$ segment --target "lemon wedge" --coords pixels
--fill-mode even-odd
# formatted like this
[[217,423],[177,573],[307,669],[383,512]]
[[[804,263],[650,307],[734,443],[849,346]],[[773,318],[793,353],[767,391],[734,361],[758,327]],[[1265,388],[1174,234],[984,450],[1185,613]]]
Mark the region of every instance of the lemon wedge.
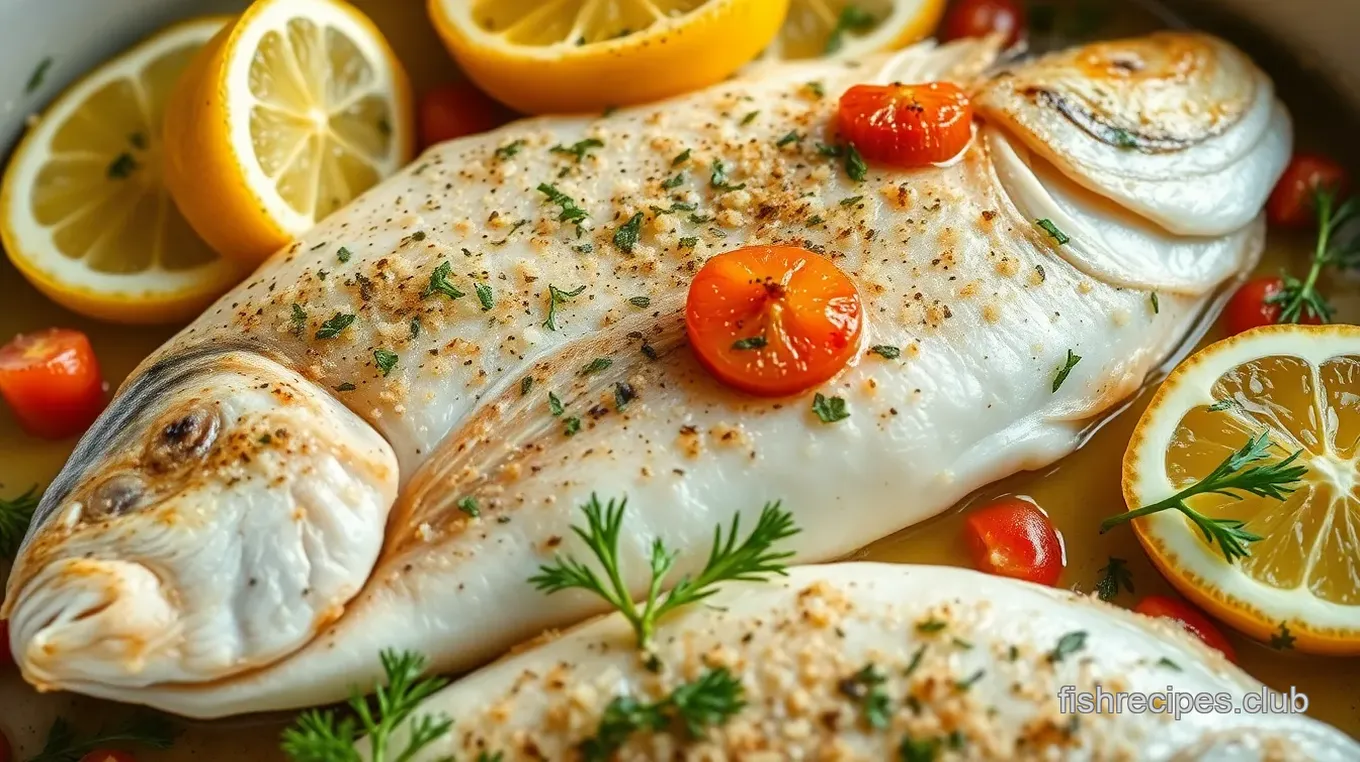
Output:
[[469,77],[493,97],[524,113],[579,113],[646,102],[672,96],[719,82],[755,57],[773,39],[788,9],[789,0],[429,0],[429,12],[442,39]]
[[221,32],[199,52],[172,93],[165,118],[166,183],[189,223],[219,254],[254,265],[409,161],[413,150],[413,120],[409,81],[393,50],[368,18],[341,0],[258,0],[233,24]]
[[52,300],[76,312],[108,321],[138,324],[177,322],[193,317],[244,275],[243,268],[223,260],[193,232],[173,203],[162,182],[162,112],[174,81],[197,50],[228,22],[226,16],[187,21],[164,30],[98,68],[56,99],[18,146],[6,170],[0,197],[0,235],[10,259],[24,276]]
[[1162,501],[1211,474],[1227,457],[1264,436],[1269,444],[1259,449],[1262,455],[1237,469],[1277,466],[1296,453],[1286,467],[1304,466],[1301,476],[1279,495],[1255,494],[1239,487],[1226,494],[1201,494],[1186,499],[1191,509],[1213,520],[1243,522],[1239,530],[1257,538],[1243,542],[1247,555],[1229,562],[1219,544],[1210,544],[1201,530],[1180,510],[1165,510],[1133,520],[1136,533],[1155,565],[1184,594],[1213,615],[1249,635],[1278,647],[1323,654],[1360,655],[1360,327],[1279,325],[1252,330],[1207,347],[1179,366],[1160,388],[1138,424],[1124,458],[1123,491],[1130,510]]
[[792,60],[822,57],[847,58],[900,49],[930,36],[938,25],[945,9],[945,0],[791,0],[788,15],[777,37],[764,54],[763,59]]

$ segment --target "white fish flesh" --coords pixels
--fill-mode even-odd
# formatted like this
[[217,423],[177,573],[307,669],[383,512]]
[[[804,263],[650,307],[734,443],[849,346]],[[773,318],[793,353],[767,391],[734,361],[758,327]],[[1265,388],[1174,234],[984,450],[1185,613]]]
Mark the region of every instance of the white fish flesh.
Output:
[[[657,629],[652,663],[639,656],[634,632],[620,614],[599,619],[477,671],[426,700],[414,714],[453,717],[453,730],[413,759],[430,760],[502,754],[505,761],[583,759],[582,744],[599,740],[600,721],[615,698],[651,704],[719,669],[740,682],[744,708],[694,736],[679,723],[625,735],[614,760],[927,760],[953,753],[974,760],[1098,759],[1341,762],[1360,759],[1360,744],[1338,731],[1297,712],[1307,700],[1274,693],[1179,628],[1073,593],[950,567],[847,563],[791,569],[787,580],[729,585],[704,604],[681,610]],[[1129,709],[1135,694],[1155,703],[1153,711]],[[397,737],[390,748],[405,749],[406,736]]]
[[[1127,396],[1182,341],[1212,294],[1255,262],[1263,243],[1259,211],[1291,148],[1290,126],[1267,78],[1232,46],[1201,34],[1166,34],[1098,45],[997,69],[991,42],[915,46],[888,59],[774,66],[677,100],[592,118],[542,118],[438,146],[282,251],[135,371],[46,494],[9,582],[4,608],[18,665],[29,682],[206,717],[328,703],[375,679],[379,648],[421,650],[442,670],[470,670],[536,633],[599,613],[600,602],[584,595],[542,596],[524,581],[555,551],[576,549],[569,529],[590,493],[631,499],[622,553],[635,592],[645,585],[641,560],[656,535],[682,549],[677,575],[701,565],[712,529],[740,512],[748,527],[765,502],[780,500],[804,531],[792,542],[802,562],[829,560],[937,513],[984,483],[1056,460],[1076,447],[1084,427]],[[795,243],[829,257],[856,281],[866,314],[866,349],[837,379],[793,399],[757,399],[727,389],[699,368],[683,341],[682,305],[691,276],[710,255],[755,243]],[[915,172],[872,166],[860,180],[819,146],[834,143],[836,96],[856,82],[955,80],[969,88],[978,107],[977,137],[957,160]],[[813,392],[844,398],[851,417],[826,425],[809,409]],[[1067,243],[1034,223],[1042,218],[1069,232]],[[875,344],[901,348],[894,360],[869,351]],[[1058,369],[1081,357],[1059,385]]]

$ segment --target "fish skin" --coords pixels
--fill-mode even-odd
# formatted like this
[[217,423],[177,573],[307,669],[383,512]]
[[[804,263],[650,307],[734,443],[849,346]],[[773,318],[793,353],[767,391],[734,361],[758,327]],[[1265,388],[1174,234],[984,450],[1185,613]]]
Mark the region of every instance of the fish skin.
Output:
[[[34,673],[43,620],[21,604],[36,595],[26,582],[78,545],[119,559],[145,514],[128,514],[79,543],[52,517],[67,514],[109,472],[113,454],[85,445],[60,478],[69,490],[47,496],[5,605],[21,622],[10,641],[29,681],[201,717],[328,703],[377,678],[374,654],[383,647],[414,649],[429,654],[436,668],[456,672],[478,666],[515,642],[600,612],[600,601],[571,592],[545,599],[524,581],[556,551],[582,553],[569,528],[591,492],[630,498],[633,508],[620,553],[635,592],[644,586],[645,553],[656,535],[681,549],[677,574],[698,568],[716,526],[739,513],[748,527],[765,502],[780,500],[804,530],[792,543],[802,561],[828,560],[939,512],[980,485],[1071,452],[1092,420],[1128,395],[1177,346],[1223,278],[1251,266],[1260,250],[1260,235],[1242,235],[1236,247],[1205,248],[1229,263],[1206,269],[1151,306],[1150,291],[1117,285],[1078,269],[1059,245],[1019,212],[996,177],[986,141],[976,140],[958,161],[916,173],[871,167],[863,183],[819,153],[815,143],[832,141],[836,93],[859,81],[891,81],[904,71],[919,79],[957,78],[984,89],[990,81],[973,79],[994,59],[995,46],[974,42],[921,47],[856,67],[837,62],[775,67],[677,101],[599,117],[536,119],[434,148],[267,263],[149,360],[140,372],[218,350],[221,363],[259,354],[335,397],[389,446],[400,473],[380,558],[341,616],[319,620],[301,592],[271,605],[297,650],[271,665],[233,641],[221,645],[239,656],[194,667],[188,639],[139,650],[134,660],[107,659],[95,669]],[[831,257],[859,286],[867,320],[865,350],[838,379],[793,399],[754,400],[721,387],[693,361],[682,340],[682,300],[693,272],[709,256],[745,244],[798,241]],[[317,438],[358,448],[368,435],[315,414],[304,421]],[[150,399],[144,411],[120,420],[122,442],[153,434],[163,406]],[[823,425],[808,408],[812,391],[844,397],[852,417]],[[589,214],[579,237],[562,207],[537,189],[550,182]],[[220,514],[208,489],[178,495],[179,503],[198,516]],[[547,328],[549,286],[587,290],[557,307],[554,330]],[[625,252],[615,235],[636,214],[643,214],[638,243]],[[198,671],[202,682],[154,680],[148,662],[169,673]],[[237,602],[227,623],[259,621],[259,605]],[[708,222],[691,222],[687,209],[658,215],[650,207],[693,203]],[[1060,388],[1052,387],[1069,349],[1082,357]],[[359,476],[365,493],[387,491],[387,475]],[[901,346],[903,358],[886,360],[867,351],[874,344]],[[199,404],[227,404],[232,391],[203,389]],[[619,412],[613,390],[625,382],[636,396]],[[269,466],[306,477],[309,459]],[[716,188],[714,159],[722,160],[731,192]],[[376,349],[397,353],[389,373],[378,368]],[[454,290],[430,290],[441,263]],[[288,561],[262,558],[280,576],[296,575]],[[593,137],[579,161],[571,151],[552,151]],[[550,415],[546,393],[557,394],[567,411]],[[243,574],[220,578],[223,590],[246,584]],[[613,361],[605,371],[581,370],[599,356]],[[492,288],[488,310],[475,292],[476,283]],[[581,431],[567,437],[564,420],[581,418]],[[102,420],[86,441],[104,441]],[[457,507],[474,498],[478,517]]]
[[[545,639],[453,683],[421,704],[412,716],[444,715],[454,720],[454,729],[412,758],[416,761],[501,753],[505,762],[541,759],[574,760],[580,743],[595,735],[606,705],[618,696],[651,703],[714,669],[725,668],[743,684],[744,709],[694,739],[678,729],[634,733],[611,760],[733,759],[760,752],[772,759],[894,759],[904,738],[961,749],[968,759],[1285,760],[1336,762],[1360,758],[1360,745],[1342,733],[1302,714],[1229,713],[1263,685],[1180,628],[1071,592],[952,567],[862,563],[789,568],[787,578],[727,585],[703,604],[680,610],[659,624],[650,654],[662,667],[650,671],[627,621],[617,612]],[[1189,710],[1176,721],[1155,712],[1111,711],[1078,713],[1059,699],[1063,686],[1094,695],[1098,685],[1106,692],[1210,694],[1227,701],[1228,714]],[[853,677],[871,664],[880,673],[889,721],[881,729],[870,726]],[[389,740],[389,749],[406,748],[408,730]],[[368,760],[367,743],[355,747]]]

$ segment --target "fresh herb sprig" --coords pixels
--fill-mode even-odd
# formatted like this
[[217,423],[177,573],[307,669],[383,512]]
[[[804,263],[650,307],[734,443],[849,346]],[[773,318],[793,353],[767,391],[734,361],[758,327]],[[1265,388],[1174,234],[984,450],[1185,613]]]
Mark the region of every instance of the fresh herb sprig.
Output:
[[607,705],[595,735],[583,742],[580,747],[586,762],[606,762],[635,732],[664,730],[679,723],[692,738],[702,737],[707,728],[724,723],[745,707],[744,688],[726,667],[705,672],[698,680],[680,685],[664,698],[654,702],[641,702],[629,696],[618,696]]
[[41,493],[35,485],[19,496],[8,500],[0,498],[0,558],[8,558],[15,555],[32,520],[33,515],[41,499]]
[[781,510],[778,502],[765,505],[752,532],[739,544],[740,513],[735,517],[725,538],[721,524],[715,529],[713,546],[707,561],[698,576],[683,576],[668,593],[663,592],[666,576],[673,568],[678,552],[669,550],[660,538],[653,540],[649,562],[651,577],[645,599],[640,606],[635,603],[624,578],[619,559],[619,541],[627,500],[611,500],[604,506],[594,494],[582,508],[587,520],[585,529],[574,525],[573,530],[586,544],[604,571],[603,579],[593,568],[574,558],[559,556],[552,565],[545,565],[528,581],[538,589],[549,594],[573,588],[584,589],[601,597],[626,617],[636,634],[639,648],[647,650],[659,620],[674,610],[703,600],[717,592],[719,583],[735,581],[761,581],[772,575],[785,575],[785,562],[795,553],[774,550],[775,544],[798,533],[790,512]]
[[170,747],[178,734],[178,728],[161,715],[137,715],[125,723],[97,733],[87,738],[79,738],[74,729],[62,717],[55,720],[50,728],[42,750],[27,762],[75,762],[87,754],[99,748],[111,747],[137,746],[155,749],[165,749]]
[[[421,678],[426,664],[425,658],[415,652],[382,651],[381,660],[386,677],[385,685],[376,688],[372,703],[361,696],[354,696],[348,703],[354,715],[341,718],[332,710],[310,710],[301,714],[295,724],[283,732],[282,749],[293,762],[363,762],[356,745],[362,735],[367,737],[370,750],[369,762],[406,762],[451,730],[454,721],[443,715],[413,716],[420,703],[446,685],[447,678]],[[409,733],[406,748],[399,753],[389,749],[393,734],[409,723]]]
[[1271,445],[1268,432],[1262,432],[1226,458],[1207,476],[1170,497],[1141,508],[1107,518],[1101,525],[1102,533],[1124,522],[1173,508],[1180,511],[1197,526],[1211,545],[1217,543],[1226,560],[1231,563],[1237,558],[1244,558],[1250,555],[1247,545],[1263,538],[1243,528],[1246,522],[1233,519],[1216,519],[1203,515],[1189,506],[1187,500],[1195,495],[1216,494],[1240,500],[1239,492],[1282,500],[1295,490],[1308,468],[1295,462],[1303,451],[1297,451],[1280,461],[1264,465],[1249,466],[1269,457]]
[[1277,323],[1296,323],[1306,319],[1315,319],[1324,323],[1329,322],[1334,310],[1317,288],[1319,278],[1329,265],[1349,270],[1360,266],[1360,237],[1345,243],[1337,243],[1338,233],[1352,223],[1360,221],[1360,197],[1353,197],[1339,205],[1336,189],[1320,187],[1314,190],[1313,205],[1318,219],[1319,231],[1308,275],[1302,280],[1285,275],[1281,289],[1267,298],[1265,303],[1280,306]]

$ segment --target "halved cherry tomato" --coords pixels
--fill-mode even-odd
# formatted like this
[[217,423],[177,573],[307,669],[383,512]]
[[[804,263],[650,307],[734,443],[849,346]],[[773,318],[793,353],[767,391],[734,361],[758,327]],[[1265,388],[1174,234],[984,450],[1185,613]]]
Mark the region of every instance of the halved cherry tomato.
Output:
[[1318,223],[1314,201],[1314,193],[1319,189],[1328,190],[1343,195],[1349,187],[1349,179],[1345,170],[1331,158],[1310,154],[1295,154],[1271,194],[1267,203],[1267,219],[1273,225],[1304,228],[1316,227]]
[[782,396],[801,392],[824,382],[844,368],[857,352],[862,324],[862,303],[853,281],[826,258],[802,248],[787,246],[751,246],[712,257],[696,275],[689,289],[686,310],[686,325],[689,341],[699,361],[723,383],[749,393],[762,396]]
[[982,37],[995,33],[1004,34],[1006,46],[1013,45],[1024,33],[1026,26],[1026,17],[1023,8],[1014,0],[955,0],[944,18],[941,37],[945,41],[973,37]]
[[1051,586],[1057,583],[1065,563],[1062,543],[1058,533],[1045,513],[1034,503],[1018,497],[1006,497],[969,512],[965,532],[977,569],[995,575],[1025,580]]
[[1221,652],[1231,662],[1236,662],[1235,650],[1220,630],[1203,614],[1189,604],[1174,598],[1152,595],[1144,598],[1134,607],[1134,611],[1143,615],[1171,620],[1212,648]]
[[0,393],[8,403],[22,428],[33,436],[49,439],[60,439],[81,433],[92,423],[105,406],[106,396],[99,366],[88,338],[79,331],[54,328],[18,336],[0,350]]
[[[1223,317],[1224,325],[1229,335],[1234,335],[1256,327],[1275,324],[1279,320],[1282,309],[1281,305],[1268,301],[1283,289],[1283,279],[1277,276],[1263,276],[1247,281],[1235,292],[1226,305]],[[1315,325],[1321,322],[1320,318],[1305,310],[1299,317],[1298,323]]]
[[104,749],[97,749],[88,753],[81,758],[78,762],[136,762],[136,758],[132,753],[120,750]]
[[512,111],[487,95],[470,82],[461,81],[438,86],[425,93],[420,100],[418,117],[420,142],[422,149],[441,142],[494,129],[514,120],[516,116]]
[[900,167],[920,167],[948,160],[966,148],[971,138],[973,110],[967,95],[957,86],[944,81],[917,85],[854,85],[840,97],[838,117],[839,132],[843,138],[855,146],[867,160]]

